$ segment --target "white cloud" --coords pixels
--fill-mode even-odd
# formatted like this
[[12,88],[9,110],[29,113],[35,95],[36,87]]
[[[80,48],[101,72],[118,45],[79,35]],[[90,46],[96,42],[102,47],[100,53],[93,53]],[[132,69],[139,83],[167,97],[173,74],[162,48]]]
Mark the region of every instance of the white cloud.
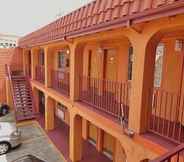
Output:
[[91,1],[92,0],[0,0],[1,5],[0,6],[0,13],[1,17],[0,26],[0,33],[7,33],[22,36],[35,30],[43,26],[56,19],[56,17],[60,14],[65,14]]

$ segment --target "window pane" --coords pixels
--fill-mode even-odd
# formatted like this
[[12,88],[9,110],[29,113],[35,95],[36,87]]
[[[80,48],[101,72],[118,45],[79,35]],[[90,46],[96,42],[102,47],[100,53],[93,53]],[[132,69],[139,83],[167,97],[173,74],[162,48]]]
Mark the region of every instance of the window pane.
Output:
[[64,68],[66,66],[65,59],[65,53],[63,52],[58,52],[58,67],[60,68]]
[[128,80],[132,80],[132,73],[133,59],[133,47],[130,47],[129,50],[128,64]]
[[162,76],[163,64],[164,48],[165,48],[163,43],[160,43],[157,47],[156,51],[155,66],[154,81],[154,87],[160,87],[161,85]]

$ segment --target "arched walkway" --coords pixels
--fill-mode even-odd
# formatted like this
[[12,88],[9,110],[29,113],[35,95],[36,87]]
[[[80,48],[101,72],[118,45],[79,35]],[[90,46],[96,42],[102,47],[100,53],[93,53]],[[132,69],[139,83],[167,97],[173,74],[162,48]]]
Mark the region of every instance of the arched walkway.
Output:
[[76,56],[73,56],[76,62],[75,71],[75,86],[73,87],[75,90],[75,100],[79,101],[83,104],[86,104],[92,108],[98,111],[103,115],[104,114],[116,121],[124,120],[127,126],[128,122],[129,112],[129,108],[130,86],[129,81],[131,81],[132,77],[133,53],[133,49],[129,40],[125,36],[121,35],[117,35],[115,36],[106,34],[108,35],[106,37],[98,38],[88,38],[90,39],[87,44],[86,41],[82,41],[77,45],[75,50]]
[[[184,98],[183,93],[183,83],[184,77],[183,79],[184,71],[184,52],[183,48],[184,32],[181,28],[174,28],[167,31],[161,31],[154,35],[148,44],[147,49],[147,54],[150,54],[153,62],[150,64],[149,68],[152,69],[149,75],[149,82],[151,82],[150,90],[149,95],[149,101],[148,103],[151,108],[149,112],[150,117],[149,118],[150,123],[149,126],[149,131],[158,134],[175,142],[183,142],[184,137],[183,118],[184,107],[183,102]],[[150,48],[153,49],[151,55]]]

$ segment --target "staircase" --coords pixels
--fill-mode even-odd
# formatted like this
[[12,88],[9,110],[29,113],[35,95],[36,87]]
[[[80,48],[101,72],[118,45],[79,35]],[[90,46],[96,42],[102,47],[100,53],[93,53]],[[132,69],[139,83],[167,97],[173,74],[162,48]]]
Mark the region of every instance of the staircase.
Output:
[[8,74],[10,82],[11,90],[12,95],[13,99],[16,117],[16,120],[19,121],[27,120],[35,118],[35,109],[33,99],[32,89],[29,81],[28,78],[25,77],[22,72],[13,72],[7,67]]

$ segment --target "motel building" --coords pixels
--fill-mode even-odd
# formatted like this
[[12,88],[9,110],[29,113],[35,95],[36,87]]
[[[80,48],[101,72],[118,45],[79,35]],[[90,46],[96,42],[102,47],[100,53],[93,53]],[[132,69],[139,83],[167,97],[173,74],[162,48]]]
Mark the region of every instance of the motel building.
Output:
[[184,0],[95,0],[59,19],[19,39],[17,56],[21,59],[14,60],[6,65],[8,76],[6,80],[6,101],[15,107],[17,122],[28,119],[33,119],[37,120],[64,155],[67,161],[96,162],[183,162],[184,140]]

